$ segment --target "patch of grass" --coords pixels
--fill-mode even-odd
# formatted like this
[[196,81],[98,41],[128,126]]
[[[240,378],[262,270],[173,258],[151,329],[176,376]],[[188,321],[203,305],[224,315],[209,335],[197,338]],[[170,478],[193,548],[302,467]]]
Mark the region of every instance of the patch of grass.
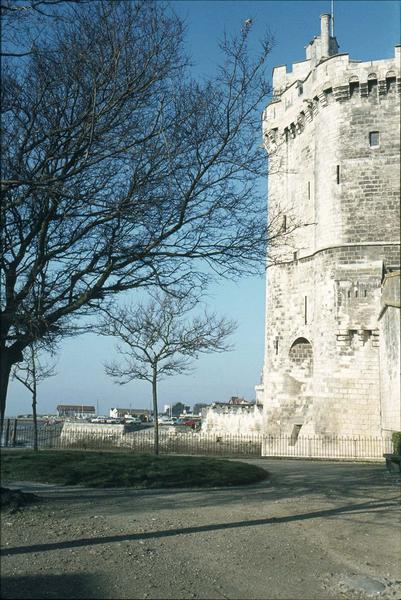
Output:
[[55,483],[65,485],[81,485],[91,487],[171,488],[178,487],[211,487],[241,485],[259,482],[267,478],[267,472],[262,468],[242,462],[204,457],[180,456],[158,456],[147,454],[117,453],[97,451],[58,451],[44,450],[36,453],[29,450],[2,452],[1,469],[1,481],[32,481],[44,483]]

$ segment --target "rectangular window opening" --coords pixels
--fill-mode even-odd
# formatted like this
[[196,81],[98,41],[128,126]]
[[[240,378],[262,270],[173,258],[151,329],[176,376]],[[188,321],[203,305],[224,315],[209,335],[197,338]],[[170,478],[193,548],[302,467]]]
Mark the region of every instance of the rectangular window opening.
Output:
[[283,219],[282,228],[283,232],[286,232],[287,230],[287,216],[285,215],[284,214]]
[[337,165],[336,168],[336,174],[337,184],[341,183],[340,182],[340,165]]
[[368,80],[368,94],[369,94],[376,91],[377,89],[377,80],[375,79],[372,79]]
[[276,355],[278,355],[279,343],[279,339],[278,336],[275,340],[275,351]]
[[304,299],[304,322],[306,326],[308,320],[307,309],[308,308],[307,303],[307,296],[305,296]]
[[380,139],[379,132],[375,131],[369,133],[369,143],[370,147],[378,147],[379,145]]
[[298,251],[295,251],[293,254],[293,260],[296,261],[298,260]]
[[349,84],[349,88],[350,96],[351,97],[359,92],[359,82],[352,82]]
[[311,184],[309,180],[308,182],[308,199],[312,198],[311,197]]
[[387,93],[392,92],[390,91],[395,91],[396,87],[396,77],[389,77],[387,78],[386,79],[386,85]]

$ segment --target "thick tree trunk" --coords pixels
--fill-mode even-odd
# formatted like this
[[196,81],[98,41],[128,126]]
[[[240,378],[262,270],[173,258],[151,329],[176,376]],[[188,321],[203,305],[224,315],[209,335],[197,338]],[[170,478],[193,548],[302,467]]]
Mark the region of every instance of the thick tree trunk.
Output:
[[157,370],[153,368],[152,387],[153,410],[154,416],[154,451],[157,456],[159,453],[159,430],[158,419],[157,396]]
[[12,357],[10,352],[6,349],[2,349],[0,360],[0,432],[2,432],[3,428],[6,405],[7,392],[9,380],[13,363]]

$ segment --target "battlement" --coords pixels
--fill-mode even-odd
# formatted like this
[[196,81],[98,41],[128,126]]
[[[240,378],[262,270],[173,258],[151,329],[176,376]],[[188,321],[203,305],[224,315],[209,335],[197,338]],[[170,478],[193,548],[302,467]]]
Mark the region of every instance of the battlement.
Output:
[[400,66],[401,58],[401,46],[395,46],[395,58],[363,62],[351,60],[348,54],[337,54],[323,60],[312,69],[310,60],[293,64],[293,73],[285,73],[286,66],[279,66],[274,81],[274,96],[262,115],[264,140],[267,151],[270,152],[279,139],[287,142],[301,133],[308,122],[312,121],[319,111],[333,102],[339,103],[358,98],[362,102],[371,96],[380,99],[391,94],[400,96],[401,90]]
[[273,69],[273,88],[275,94],[279,94],[290,86],[299,79],[305,79],[309,72],[314,68],[322,61],[330,57],[338,54],[339,45],[334,35],[330,35],[331,14],[323,14],[321,17],[321,33],[312,40],[306,47],[306,60],[297,62],[292,65],[292,72],[287,73],[286,65],[282,65],[278,66]]

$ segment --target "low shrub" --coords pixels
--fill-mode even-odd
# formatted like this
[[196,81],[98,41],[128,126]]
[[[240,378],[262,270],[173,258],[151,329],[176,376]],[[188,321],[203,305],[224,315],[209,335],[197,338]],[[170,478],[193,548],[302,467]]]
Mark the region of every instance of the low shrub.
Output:
[[401,455],[401,432],[393,432],[392,436],[393,450],[394,454]]
[[40,501],[40,497],[34,494],[30,493],[26,493],[19,490],[15,490],[2,487],[0,487],[0,509],[8,511],[15,512],[25,506],[36,502]]

